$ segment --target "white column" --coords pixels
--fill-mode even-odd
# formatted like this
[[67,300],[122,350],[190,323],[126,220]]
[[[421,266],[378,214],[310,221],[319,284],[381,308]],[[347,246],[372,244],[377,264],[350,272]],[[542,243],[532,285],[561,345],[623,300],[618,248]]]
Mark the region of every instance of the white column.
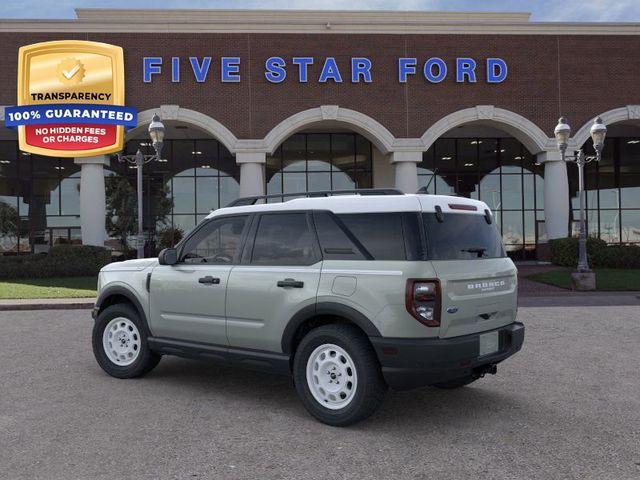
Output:
[[544,164],[544,192],[545,214],[545,222],[547,233],[549,239],[564,238],[568,236],[569,208],[569,189],[566,162],[562,161],[560,152],[551,151],[549,152],[543,152],[537,155],[537,161]]
[[266,161],[266,154],[263,152],[236,152],[236,161],[240,166],[240,197],[263,195],[265,191],[264,168]]
[[391,152],[391,162],[395,167],[395,187],[405,193],[415,193],[418,189],[417,164],[422,161],[422,152],[418,151],[400,151],[400,152]]
[[80,214],[82,241],[83,245],[104,246],[105,238],[106,205],[105,190],[105,185],[103,167],[109,165],[109,158],[103,155],[94,157],[82,158],[77,158],[73,161],[81,167],[80,196]]

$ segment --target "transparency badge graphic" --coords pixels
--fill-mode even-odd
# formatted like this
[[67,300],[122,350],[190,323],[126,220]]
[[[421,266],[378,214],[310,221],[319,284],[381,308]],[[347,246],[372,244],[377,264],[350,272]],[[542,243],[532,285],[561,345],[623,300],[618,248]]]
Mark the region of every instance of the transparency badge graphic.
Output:
[[85,157],[122,151],[125,127],[136,127],[137,115],[135,108],[125,107],[123,48],[103,43],[70,40],[45,42],[19,48],[18,79],[18,106],[5,108],[5,124],[9,127],[17,127],[19,134],[19,148],[23,151],[43,155],[63,157]]

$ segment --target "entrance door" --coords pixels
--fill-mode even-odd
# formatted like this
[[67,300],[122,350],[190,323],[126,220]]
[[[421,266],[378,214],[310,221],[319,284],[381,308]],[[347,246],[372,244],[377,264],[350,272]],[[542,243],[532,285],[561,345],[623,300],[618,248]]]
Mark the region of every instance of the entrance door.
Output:
[[225,321],[225,294],[231,269],[238,263],[243,235],[249,223],[247,214],[213,219],[198,228],[185,243],[181,251],[178,263],[174,265],[160,265],[153,270],[150,285],[150,326],[155,336],[209,343],[219,345],[227,345]]
[[230,275],[227,293],[227,330],[230,346],[277,352],[281,351],[281,342],[283,330],[291,317],[304,307],[315,304],[321,271],[321,256],[310,220],[310,214],[304,212],[263,213],[254,223],[255,236],[249,235],[242,264],[234,267]]

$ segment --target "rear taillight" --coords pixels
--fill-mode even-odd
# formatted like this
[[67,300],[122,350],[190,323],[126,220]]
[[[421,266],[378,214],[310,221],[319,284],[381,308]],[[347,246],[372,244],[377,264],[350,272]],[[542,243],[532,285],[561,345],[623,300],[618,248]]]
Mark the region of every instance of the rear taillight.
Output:
[[408,312],[421,323],[430,327],[436,327],[440,326],[440,285],[438,280],[428,279],[408,279],[406,287],[406,307]]

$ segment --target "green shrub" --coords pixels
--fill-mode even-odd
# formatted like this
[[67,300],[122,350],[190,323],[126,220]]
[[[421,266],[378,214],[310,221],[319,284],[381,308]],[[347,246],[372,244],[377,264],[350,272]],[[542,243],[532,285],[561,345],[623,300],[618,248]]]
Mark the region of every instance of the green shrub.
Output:
[[87,276],[97,275],[100,269],[105,265],[111,262],[111,253],[106,248],[93,246],[58,245],[51,248],[48,254],[37,254],[18,256],[10,256],[0,257],[0,278],[6,279]]
[[[623,268],[640,268],[640,247],[633,245],[607,245],[605,241],[592,237],[588,237],[587,242],[587,255],[590,267]],[[551,241],[551,261],[555,264],[562,266],[575,267],[578,261],[578,238],[565,238]]]

